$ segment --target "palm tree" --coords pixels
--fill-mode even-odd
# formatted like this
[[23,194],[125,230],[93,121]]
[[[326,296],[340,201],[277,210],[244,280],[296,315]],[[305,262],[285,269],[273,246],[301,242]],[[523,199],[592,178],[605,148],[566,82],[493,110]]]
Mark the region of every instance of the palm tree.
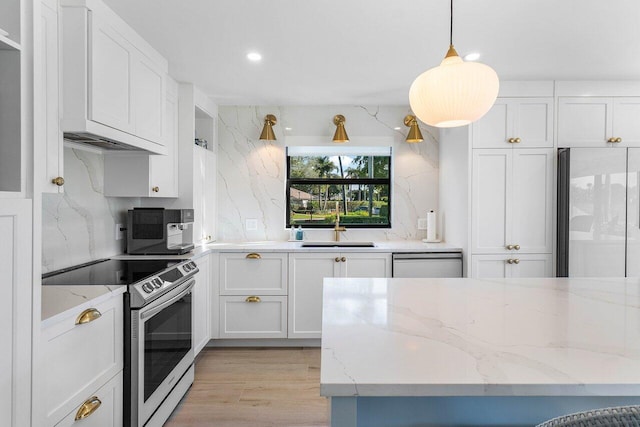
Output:
[[[335,164],[326,156],[318,157],[317,156],[316,161],[315,168],[318,173],[319,178],[327,178],[331,176],[332,172],[336,170]],[[326,211],[329,194],[329,185],[324,185],[321,191],[325,193],[325,197],[323,210]],[[319,204],[322,202],[319,200]]]

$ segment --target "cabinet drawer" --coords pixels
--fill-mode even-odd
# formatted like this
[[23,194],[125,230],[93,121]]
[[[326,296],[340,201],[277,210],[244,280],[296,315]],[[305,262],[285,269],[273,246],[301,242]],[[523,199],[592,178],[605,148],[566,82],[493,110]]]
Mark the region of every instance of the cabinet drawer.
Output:
[[245,295],[249,294],[266,295],[287,295],[287,254],[281,253],[221,253],[220,258],[220,295]]
[[83,310],[42,330],[42,345],[43,359],[47,366],[44,370],[44,415],[49,425],[60,419],[85,400],[91,392],[96,390],[123,369],[123,302],[122,295],[118,295],[93,307],[101,313],[100,317],[88,323],[76,324],[77,317]]
[[[123,409],[122,405],[123,387],[123,374],[121,370],[119,373],[103,386],[93,393],[88,393],[86,398],[56,425],[54,426],[58,427],[75,426],[80,425],[83,427],[113,427],[122,426],[123,420]],[[98,401],[92,398],[97,398],[100,404],[92,413],[81,420],[76,421],[76,417],[80,409],[85,402],[93,402],[94,404]]]
[[287,296],[221,296],[220,301],[220,338],[287,338]]

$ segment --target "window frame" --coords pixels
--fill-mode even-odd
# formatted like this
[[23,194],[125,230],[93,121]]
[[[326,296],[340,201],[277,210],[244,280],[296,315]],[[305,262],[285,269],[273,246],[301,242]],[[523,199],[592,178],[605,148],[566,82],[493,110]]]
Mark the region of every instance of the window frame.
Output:
[[[286,199],[285,228],[290,228],[299,226],[310,229],[332,229],[335,224],[291,224],[291,193],[291,186],[296,184],[313,185],[352,185],[356,184],[365,185],[388,185],[389,189],[388,204],[388,224],[346,224],[348,228],[371,229],[392,229],[392,211],[391,207],[393,182],[392,177],[392,156],[390,152],[388,156],[376,155],[372,155],[369,157],[389,157],[389,172],[387,178],[290,178],[291,156],[286,152],[286,177],[285,184],[286,188],[285,195]],[[335,154],[339,156],[342,154]]]

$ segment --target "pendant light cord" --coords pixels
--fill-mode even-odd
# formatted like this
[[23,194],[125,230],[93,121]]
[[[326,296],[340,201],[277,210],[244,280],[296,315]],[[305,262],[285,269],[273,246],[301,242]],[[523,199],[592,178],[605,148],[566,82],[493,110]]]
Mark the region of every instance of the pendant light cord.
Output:
[[450,3],[450,46],[453,46],[452,40],[453,28],[453,0],[451,0]]

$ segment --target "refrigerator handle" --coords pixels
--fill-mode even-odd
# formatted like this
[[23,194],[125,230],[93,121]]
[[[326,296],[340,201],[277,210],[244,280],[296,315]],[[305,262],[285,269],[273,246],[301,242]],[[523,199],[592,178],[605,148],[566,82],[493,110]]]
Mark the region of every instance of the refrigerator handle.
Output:
[[557,195],[557,240],[556,263],[556,277],[568,277],[569,269],[569,210],[570,202],[569,198],[570,186],[570,148],[558,148],[558,155]]

